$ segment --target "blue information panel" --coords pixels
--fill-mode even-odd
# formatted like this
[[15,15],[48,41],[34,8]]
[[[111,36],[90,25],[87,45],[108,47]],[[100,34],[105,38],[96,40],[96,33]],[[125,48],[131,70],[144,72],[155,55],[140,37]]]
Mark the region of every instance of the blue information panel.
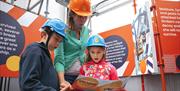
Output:
[[24,47],[25,40],[24,33],[21,27],[17,21],[9,15],[8,14],[1,11],[0,12],[0,65],[3,64],[5,64],[8,57],[13,55],[17,55],[19,56],[22,51]]
[[127,59],[128,53],[128,49],[126,41],[121,37],[116,35],[112,35],[112,36],[107,37],[105,40],[107,47],[107,51],[106,55],[108,62],[109,62],[113,65],[118,69],[119,68],[124,64]]

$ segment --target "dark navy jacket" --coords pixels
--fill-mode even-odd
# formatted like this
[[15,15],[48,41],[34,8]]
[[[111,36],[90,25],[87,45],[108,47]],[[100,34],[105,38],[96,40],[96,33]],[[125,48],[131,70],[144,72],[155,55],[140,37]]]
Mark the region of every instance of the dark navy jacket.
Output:
[[30,45],[25,49],[25,50],[22,55],[20,61],[19,81],[20,89],[22,91],[59,91],[59,85],[58,76],[55,69],[54,68],[52,61],[50,57],[50,54],[47,48],[44,43],[34,43]]

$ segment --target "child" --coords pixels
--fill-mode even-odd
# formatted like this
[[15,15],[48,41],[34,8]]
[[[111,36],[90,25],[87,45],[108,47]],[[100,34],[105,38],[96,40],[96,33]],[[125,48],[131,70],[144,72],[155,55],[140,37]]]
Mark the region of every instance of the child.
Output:
[[99,35],[94,35],[90,37],[87,44],[88,54],[87,58],[84,64],[80,69],[80,75],[83,75],[87,77],[91,77],[104,80],[117,80],[119,79],[117,75],[116,68],[112,65],[111,64],[106,62],[106,50],[105,46],[106,47],[104,39]]
[[51,57],[50,56],[50,51],[52,51],[56,48],[58,47],[59,43],[63,41],[66,38],[64,30],[66,29],[66,27],[65,23],[58,19],[50,19],[42,26],[41,37],[40,41],[39,42],[35,42],[29,45],[24,51],[21,56],[20,63],[19,78],[19,82],[20,90],[23,91],[58,91],[60,90],[59,85],[57,74],[55,69],[54,68]]

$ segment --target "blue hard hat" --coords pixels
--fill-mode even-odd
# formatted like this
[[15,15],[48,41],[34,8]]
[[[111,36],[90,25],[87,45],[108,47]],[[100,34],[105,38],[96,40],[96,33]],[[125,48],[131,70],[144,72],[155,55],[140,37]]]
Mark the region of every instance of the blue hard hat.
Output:
[[106,47],[105,40],[99,35],[93,35],[91,36],[90,36],[87,43],[87,47],[94,46],[99,46]]
[[42,28],[49,27],[50,27],[50,29],[58,34],[64,38],[65,38],[65,30],[67,26],[64,22],[59,19],[51,19],[46,22],[45,23],[42,27]]

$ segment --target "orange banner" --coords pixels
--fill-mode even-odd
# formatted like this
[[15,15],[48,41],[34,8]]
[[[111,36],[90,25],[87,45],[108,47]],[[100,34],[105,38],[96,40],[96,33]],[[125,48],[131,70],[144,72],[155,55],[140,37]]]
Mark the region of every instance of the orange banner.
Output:
[[[165,71],[169,73],[170,72],[180,72],[180,66],[179,68],[176,66],[180,65],[180,60],[177,60],[177,57],[180,57],[180,1],[170,1],[158,0],[156,1],[157,17],[157,24],[158,30],[160,34],[160,38],[161,50],[165,65]],[[160,49],[159,50],[160,52]]]
[[44,23],[47,19],[41,16],[36,15],[26,11],[22,9],[8,4],[0,1],[0,5],[3,5],[3,7],[0,7],[0,48],[0,77],[18,77],[19,66],[20,56],[22,52],[26,47],[28,45],[33,42],[41,40],[40,39],[40,34],[39,30]]
[[116,67],[118,74],[118,76],[130,76],[135,75],[137,74],[133,74],[134,69],[135,71],[134,51],[134,47],[132,35],[132,30],[131,25],[128,25],[121,27],[110,30],[106,32],[100,33],[100,35],[102,35],[105,39],[107,46],[107,60]]

